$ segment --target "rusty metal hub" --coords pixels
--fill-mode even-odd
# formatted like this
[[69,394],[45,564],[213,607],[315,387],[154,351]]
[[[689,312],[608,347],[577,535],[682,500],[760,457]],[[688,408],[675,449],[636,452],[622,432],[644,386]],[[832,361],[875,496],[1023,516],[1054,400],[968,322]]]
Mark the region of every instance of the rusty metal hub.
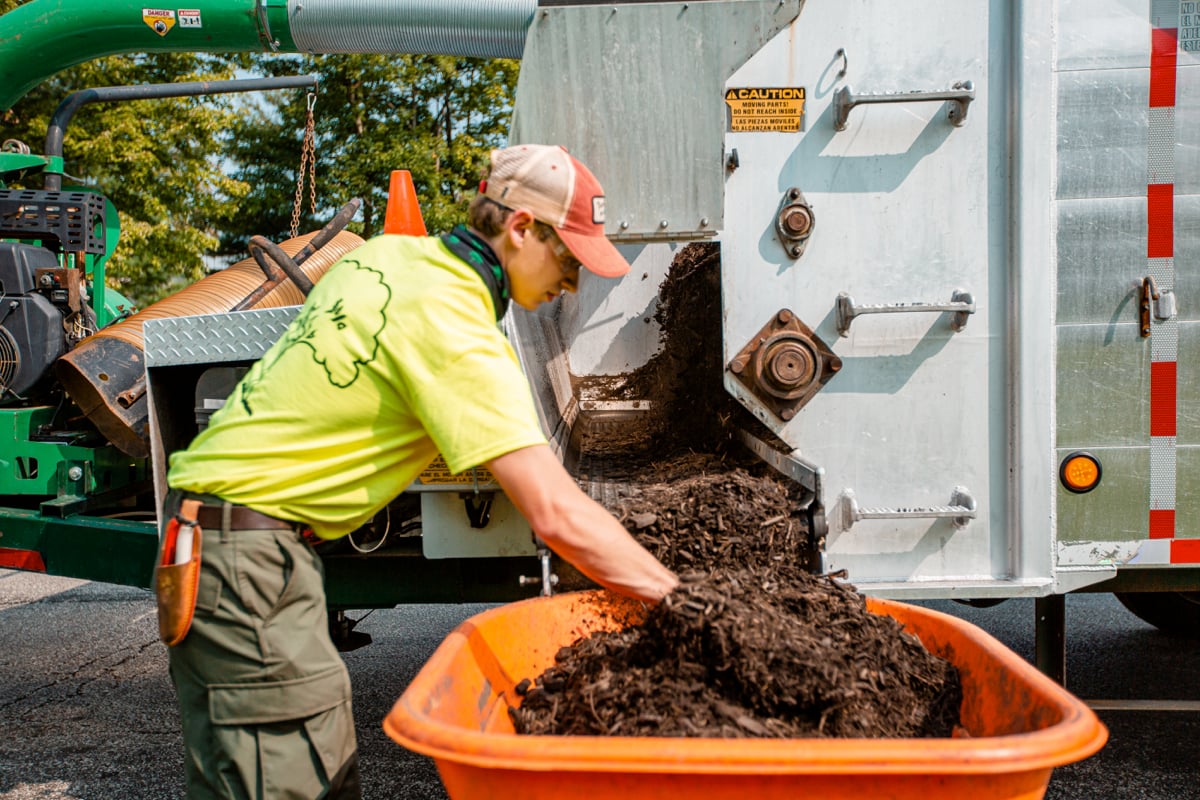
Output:
[[727,366],[730,372],[760,401],[783,420],[790,420],[841,368],[841,361],[812,330],[786,308],[778,312],[742,349]]
[[803,393],[815,377],[820,356],[813,352],[810,343],[798,336],[787,334],[780,334],[756,351],[754,357],[755,374],[764,389],[772,395],[782,399],[791,399]]

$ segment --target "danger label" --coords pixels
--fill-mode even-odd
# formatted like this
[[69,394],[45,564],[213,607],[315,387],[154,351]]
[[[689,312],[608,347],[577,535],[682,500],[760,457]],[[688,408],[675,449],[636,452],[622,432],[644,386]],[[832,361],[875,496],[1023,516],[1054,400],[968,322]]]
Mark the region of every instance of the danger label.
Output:
[[202,28],[201,11],[198,9],[178,9],[178,21],[181,28]]
[[760,131],[775,132],[798,132],[802,130],[806,92],[804,87],[747,87],[728,89],[725,94],[725,102],[730,111],[730,130],[734,132]]
[[483,485],[495,482],[493,475],[486,468],[478,467],[455,474],[450,471],[443,457],[440,453],[418,477],[420,483],[428,485]]
[[142,8],[143,21],[154,31],[160,36],[164,36],[173,28],[176,23],[176,11],[168,9],[162,9]]

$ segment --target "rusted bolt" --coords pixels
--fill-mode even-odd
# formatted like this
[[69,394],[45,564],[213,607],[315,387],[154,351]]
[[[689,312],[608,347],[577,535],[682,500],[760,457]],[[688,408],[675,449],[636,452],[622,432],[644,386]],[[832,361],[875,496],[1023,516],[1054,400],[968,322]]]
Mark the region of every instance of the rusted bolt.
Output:
[[747,363],[745,357],[741,356],[738,356],[731,361],[730,366],[731,371],[738,375],[743,372]]
[[792,320],[793,316],[791,311],[787,309],[783,309],[778,312],[777,319],[781,324],[786,324]]
[[780,417],[786,421],[792,419],[795,415],[795,409],[791,408],[785,408],[780,410]]
[[800,206],[789,206],[784,212],[781,222],[782,227],[788,236],[794,238],[801,238],[808,234],[812,225],[812,218],[807,208]]

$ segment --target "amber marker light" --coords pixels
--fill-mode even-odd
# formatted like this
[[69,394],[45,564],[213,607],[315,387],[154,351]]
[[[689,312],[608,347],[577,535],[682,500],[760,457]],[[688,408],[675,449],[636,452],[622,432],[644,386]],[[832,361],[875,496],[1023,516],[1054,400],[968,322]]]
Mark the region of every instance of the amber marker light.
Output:
[[1091,454],[1084,452],[1073,452],[1064,458],[1060,466],[1060,481],[1067,490],[1076,493],[1085,493],[1091,491],[1099,484],[1102,473],[1100,462]]

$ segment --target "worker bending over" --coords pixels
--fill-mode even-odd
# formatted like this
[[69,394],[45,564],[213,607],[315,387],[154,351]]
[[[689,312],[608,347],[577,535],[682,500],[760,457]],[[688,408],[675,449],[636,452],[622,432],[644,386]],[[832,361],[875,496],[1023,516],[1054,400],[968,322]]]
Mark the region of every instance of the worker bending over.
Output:
[[168,649],[181,712],[190,798],[360,797],[349,675],[329,635],[321,565],[301,531],[334,540],[362,526],[406,488],[440,452],[453,472],[486,465],[541,540],[595,581],[625,595],[656,602],[675,588],[677,577],[637,543],[612,515],[582,492],[548,446],[515,353],[497,325],[511,301],[529,311],[576,287],[581,266],[604,278],[620,278],[630,267],[604,235],[604,190],[587,168],[558,146],[525,145],[492,151],[490,172],[469,208],[469,223],[439,237],[377,236],[342,258],[319,281],[283,337],[255,364],[187,450],[171,456],[165,519],[176,515],[184,499],[198,500],[203,549],[194,620],[182,641]]

